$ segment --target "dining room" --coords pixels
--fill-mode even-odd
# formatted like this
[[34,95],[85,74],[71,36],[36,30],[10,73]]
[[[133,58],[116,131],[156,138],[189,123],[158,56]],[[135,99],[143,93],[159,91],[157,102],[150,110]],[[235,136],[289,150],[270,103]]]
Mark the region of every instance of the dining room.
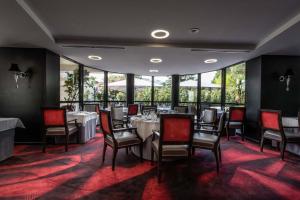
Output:
[[194,2],[152,1],[112,2],[91,0],[86,1],[30,0],[3,0],[0,4],[0,192],[0,199],[231,199],[298,199],[300,194],[300,45],[298,37],[300,30],[300,2],[291,0],[266,2],[256,0],[243,2],[231,0],[225,3],[216,0]]

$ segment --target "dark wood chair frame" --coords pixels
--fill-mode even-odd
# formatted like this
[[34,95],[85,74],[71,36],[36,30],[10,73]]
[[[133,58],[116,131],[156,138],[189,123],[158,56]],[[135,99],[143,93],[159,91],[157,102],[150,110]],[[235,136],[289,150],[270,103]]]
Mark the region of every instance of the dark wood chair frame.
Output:
[[[110,120],[108,121],[109,125],[109,129],[111,130],[111,133],[107,133],[106,130],[105,132],[102,126],[101,117],[100,118],[100,124],[102,131],[104,135],[104,141],[102,159],[102,164],[104,163],[105,159],[105,155],[107,147],[108,146],[109,146],[113,149],[112,168],[113,172],[115,168],[115,162],[118,150],[124,148],[126,148],[126,152],[128,155],[128,148],[132,146],[136,146],[137,144],[132,145],[128,145],[120,147],[119,147],[117,142],[115,138],[113,133],[128,131],[135,133],[140,140],[141,141],[139,145],[140,151],[140,158],[142,163],[143,161],[143,145],[142,138],[138,135],[137,130],[136,128],[125,128],[113,129],[110,111],[104,110],[100,110],[100,115],[102,111],[103,112],[107,113],[108,117]],[[113,141],[113,145],[110,144],[105,141],[105,139],[106,135],[110,135],[112,137]]]
[[[240,122],[242,123],[239,128],[240,128],[241,132],[242,141],[244,141],[245,137],[245,130],[246,114],[246,108],[244,107],[229,107],[229,114],[228,119],[225,126],[226,126],[227,141],[228,139],[229,141],[229,130],[230,128],[229,123],[232,122]],[[244,111],[244,115],[242,120],[231,120],[232,111],[234,110],[242,110]],[[237,124],[236,126],[238,126]],[[236,129],[235,127],[234,129]]]
[[143,112],[147,110],[148,112],[148,110],[151,111],[155,111],[153,112],[157,113],[157,106],[155,105],[151,106],[147,105],[141,105],[141,112],[143,115]]
[[203,149],[212,150],[212,151],[214,154],[216,162],[217,173],[219,173],[220,164],[222,163],[221,149],[220,144],[220,139],[224,129],[224,125],[226,116],[226,114],[227,113],[223,112],[220,117],[219,120],[217,129],[210,130],[204,129],[195,129],[195,133],[197,133],[197,131],[208,134],[212,134],[218,136],[218,140],[215,143],[212,149],[210,148],[201,147],[193,146],[192,149],[192,153],[194,156],[195,148],[199,148]]
[[[261,109],[260,111],[260,116],[259,114],[260,119],[261,133],[260,151],[263,152],[264,140],[267,139],[272,140],[264,137],[264,132],[267,130],[275,131],[280,133],[282,139],[280,140],[274,140],[277,141],[277,147],[279,143],[280,145],[280,147],[281,159],[284,160],[284,155],[286,148],[287,143],[300,143],[300,137],[291,139],[287,138],[285,135],[282,123],[282,112],[279,110]],[[261,121],[261,116],[262,112],[265,112],[278,113],[279,130],[275,129],[267,128],[263,127],[263,125]],[[300,116],[300,112],[298,112],[298,123],[300,126]]]
[[128,104],[128,109],[130,105],[131,106],[136,106],[137,108],[137,112],[134,114],[129,114],[128,111],[126,116],[124,116],[124,122],[127,128],[130,126],[128,125],[130,122],[130,117],[135,116],[138,114],[138,110],[139,106],[138,104]]
[[[162,146],[165,145],[188,145],[188,158],[189,164],[190,166],[191,152],[192,148],[192,144],[194,129],[194,115],[190,114],[161,114],[160,117],[160,132],[156,131],[153,131],[152,138],[152,143],[156,138],[158,135],[159,139],[159,143],[158,156],[156,153],[157,163],[157,172],[158,182],[162,181],[161,180],[161,167],[163,158],[174,158],[174,159],[178,158],[182,158],[182,156],[178,157],[170,156],[171,157],[166,156],[162,157]],[[191,132],[190,137],[188,142],[182,142],[178,141],[174,142],[164,142],[163,139],[164,134],[163,130],[164,124],[164,119],[167,118],[175,118],[173,117],[180,118],[188,118],[191,120],[191,124],[190,128]],[[154,165],[153,161],[154,159],[154,154],[155,152],[151,146],[151,165]]]
[[[74,122],[76,127],[77,127],[77,143],[79,143],[80,137],[80,133],[79,126],[76,119],[71,120],[67,121],[66,110],[65,108],[48,107],[44,107],[40,110],[42,111],[43,130],[43,134],[42,139],[43,143],[42,152],[45,153],[46,151],[46,149],[47,137],[56,136],[64,136],[60,134],[54,135],[56,134],[46,135],[47,131],[47,128],[60,127],[64,127],[65,129],[65,152],[69,151],[68,150],[69,138],[69,134],[68,123],[73,122]],[[45,125],[44,122],[44,110],[51,110],[63,110],[64,114],[64,126],[58,125]]]

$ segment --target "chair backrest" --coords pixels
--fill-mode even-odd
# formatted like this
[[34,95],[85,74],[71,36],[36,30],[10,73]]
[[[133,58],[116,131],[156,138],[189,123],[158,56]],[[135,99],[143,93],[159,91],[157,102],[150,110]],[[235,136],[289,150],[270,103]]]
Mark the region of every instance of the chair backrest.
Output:
[[128,107],[128,111],[127,115],[130,116],[137,115],[138,113],[138,106],[139,108],[138,104],[129,104]]
[[188,106],[175,106],[174,109],[175,112],[180,113],[188,113]]
[[112,107],[111,110],[111,115],[113,120],[123,120],[124,115],[123,111],[123,107]]
[[100,120],[100,125],[104,135],[110,135],[113,139],[114,137],[112,129],[112,124],[111,115],[110,111],[104,110],[100,110],[100,115],[99,113],[100,117],[99,116]]
[[141,108],[141,113],[143,114],[144,111],[150,111],[148,112],[152,111],[156,113],[157,111],[157,106],[152,106],[142,105]]
[[45,128],[50,127],[59,127],[66,126],[67,122],[66,117],[66,109],[62,108],[42,108],[42,116],[43,124]]
[[89,112],[97,112],[95,113],[100,114],[100,108],[99,104],[84,104],[83,106],[83,110]]
[[281,117],[281,111],[277,110],[267,110],[263,109],[261,110],[260,111],[260,123],[262,130],[271,130],[281,132],[283,132]]
[[188,108],[188,112],[192,114],[197,115],[197,107],[194,105],[189,105]]
[[246,109],[245,107],[230,107],[229,110],[229,121],[240,122],[244,122],[245,119]]
[[206,123],[212,123],[216,122],[217,116],[217,109],[213,108],[206,108],[203,112],[203,114],[202,121]]
[[162,145],[179,145],[183,144],[185,145],[189,145],[189,149],[191,147],[193,134],[194,130],[194,115],[190,114],[161,114],[160,119],[160,150]]
[[224,124],[226,113],[224,112],[222,112],[219,119],[218,126],[216,131],[218,134],[218,138],[219,140],[221,136],[224,128]]

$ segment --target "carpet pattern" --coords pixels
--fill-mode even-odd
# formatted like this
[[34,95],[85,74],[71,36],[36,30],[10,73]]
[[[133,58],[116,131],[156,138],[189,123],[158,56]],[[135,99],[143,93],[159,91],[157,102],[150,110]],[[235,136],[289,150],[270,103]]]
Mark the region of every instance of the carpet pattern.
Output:
[[274,149],[265,148],[262,154],[257,144],[241,141],[239,137],[232,137],[230,141],[221,140],[222,156],[222,163],[219,176],[216,172],[215,160],[212,152],[205,150],[197,150],[189,166],[186,161],[175,161],[164,164],[162,174],[162,182],[158,183],[156,177],[156,168],[147,161],[142,163],[132,154],[126,155],[125,150],[119,150],[117,158],[115,171],[111,170],[112,151],[108,147],[105,164],[101,166],[103,138],[101,134],[97,134],[96,138],[84,145],[70,145],[69,152],[65,153],[63,145],[55,145],[48,147],[46,154],[41,153],[40,146],[19,145],[15,147],[15,156],[0,163],[0,199],[111,199],[164,199],[239,199],[300,199],[300,158],[287,153],[285,162],[280,160],[279,152]]

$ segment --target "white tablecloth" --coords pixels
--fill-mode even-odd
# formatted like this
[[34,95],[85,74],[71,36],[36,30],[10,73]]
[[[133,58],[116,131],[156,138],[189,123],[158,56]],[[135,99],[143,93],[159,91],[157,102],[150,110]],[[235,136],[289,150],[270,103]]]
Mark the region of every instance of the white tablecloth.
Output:
[[144,141],[150,136],[152,135],[153,130],[159,131],[160,127],[160,124],[158,120],[148,120],[144,119],[141,117],[132,117],[131,120],[131,125],[136,128],[137,128],[138,133],[143,140]]
[[75,119],[77,119],[77,122],[82,124],[82,126],[86,126],[84,125],[89,121],[93,119],[97,119],[98,117],[97,113],[95,112],[90,112],[82,111],[80,112],[68,112],[67,115],[67,120],[69,121]]
[[25,128],[25,127],[20,119],[16,118],[0,118],[0,131],[3,131],[11,129],[15,129],[16,127]]

